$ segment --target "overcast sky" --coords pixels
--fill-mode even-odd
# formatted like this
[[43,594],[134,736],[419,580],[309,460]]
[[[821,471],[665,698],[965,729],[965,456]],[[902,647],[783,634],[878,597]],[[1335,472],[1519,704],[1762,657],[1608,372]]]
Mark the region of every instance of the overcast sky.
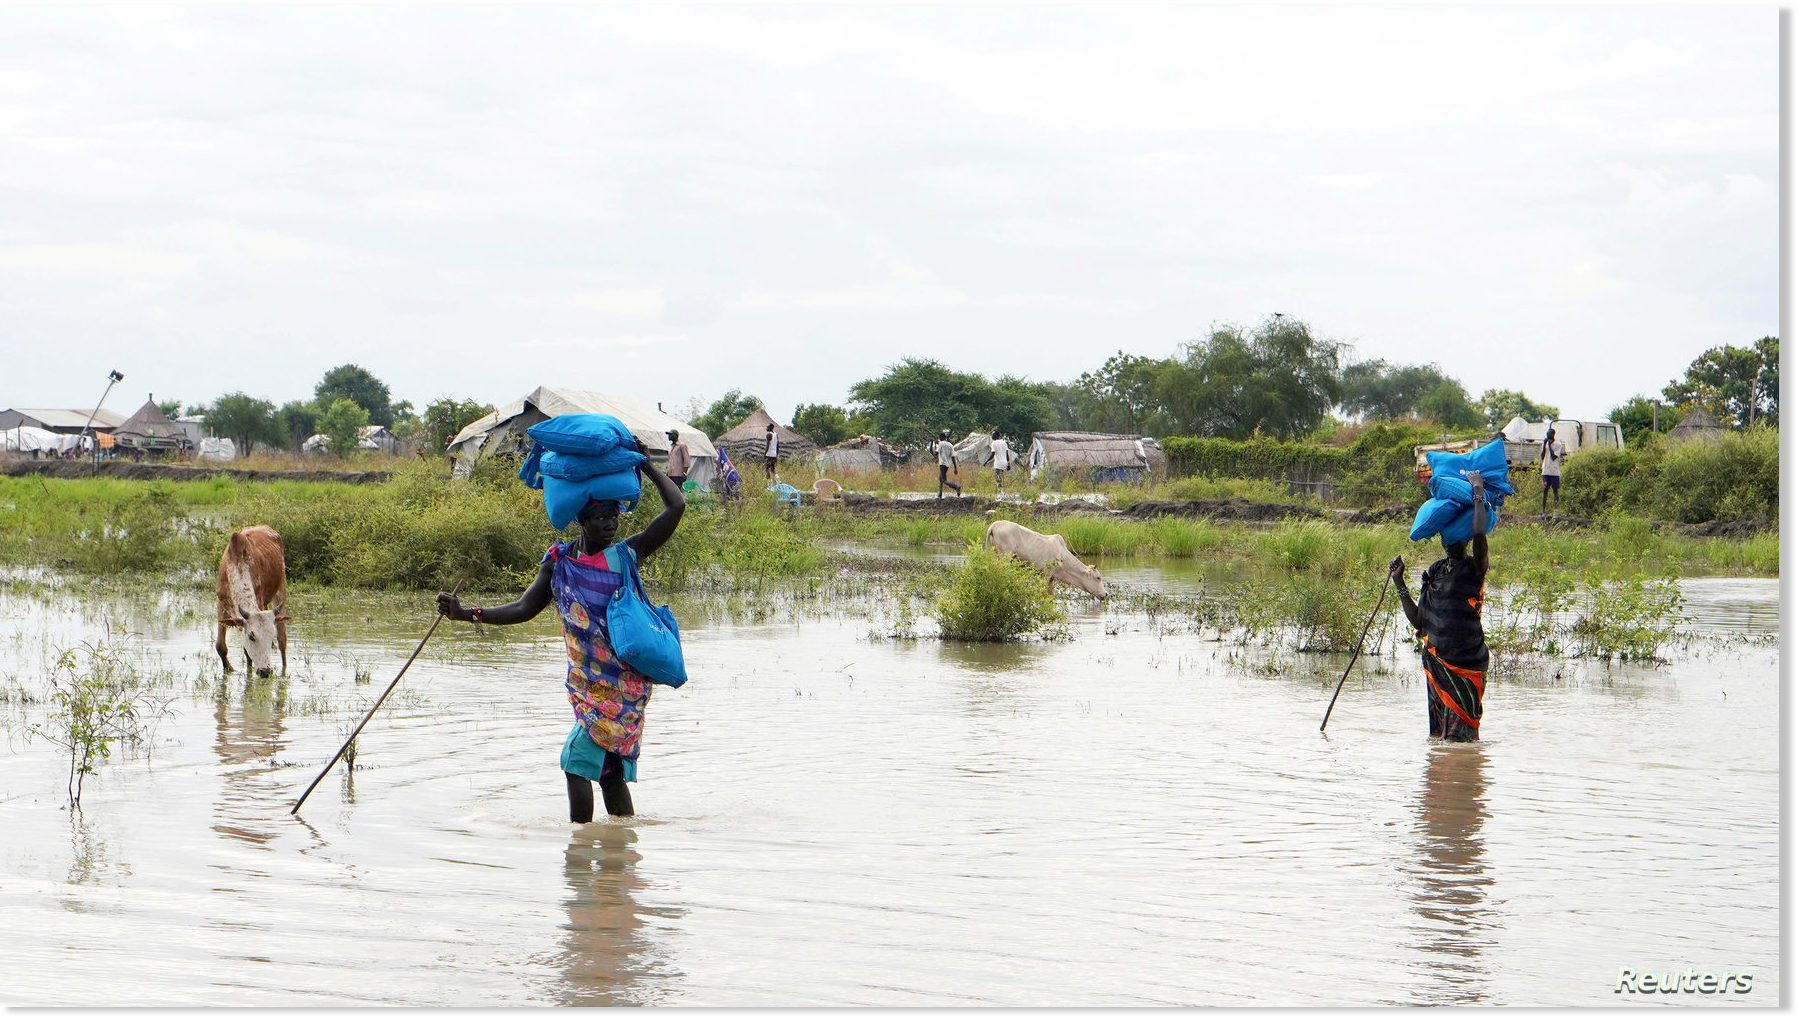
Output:
[[1470,391],[1513,387],[1583,419],[1662,386],[1707,347],[1778,333],[1778,11],[1769,7],[1003,6],[798,7],[336,6],[0,7],[0,407],[92,407],[111,367],[127,374],[107,405],[128,414],[150,393],[196,403],[239,389],[277,402],[306,398],[328,367],[358,362],[419,407],[446,394],[500,404],[543,384],[628,393],[678,409],[739,387],[786,421],[797,403],[845,403],[850,386],[906,356],[936,358],[958,370],[1068,382],[1118,350],[1164,358],[1219,323],[1251,324],[1280,311],[1354,347],[1352,358],[1439,364]]

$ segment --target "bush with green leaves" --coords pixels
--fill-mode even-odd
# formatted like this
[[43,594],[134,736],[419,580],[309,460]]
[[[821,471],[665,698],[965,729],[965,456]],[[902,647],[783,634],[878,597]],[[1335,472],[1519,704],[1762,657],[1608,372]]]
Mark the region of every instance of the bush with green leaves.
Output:
[[155,678],[141,673],[116,647],[103,643],[87,643],[59,652],[48,678],[50,712],[46,721],[31,725],[28,736],[44,739],[62,749],[68,756],[67,793],[70,806],[79,807],[85,778],[93,774],[119,749],[134,751],[144,742],[157,720],[167,711],[167,704],[157,702],[150,689]]
[[955,569],[947,586],[935,602],[935,614],[944,638],[979,641],[1003,641],[1038,631],[1062,620],[1064,615],[1048,592],[1044,576],[1016,558],[976,544],[969,545],[964,563]]

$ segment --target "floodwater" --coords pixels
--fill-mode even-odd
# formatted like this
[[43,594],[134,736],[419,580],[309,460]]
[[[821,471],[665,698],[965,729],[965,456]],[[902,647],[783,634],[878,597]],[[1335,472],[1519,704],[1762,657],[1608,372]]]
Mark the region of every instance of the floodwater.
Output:
[[[1778,581],[1698,578],[1684,583],[1694,621],[1667,666],[1550,662],[1490,685],[1483,743],[1432,745],[1414,656],[1363,656],[1322,735],[1318,722],[1347,660],[1213,641],[1139,616],[1070,599],[1072,640],[993,646],[892,639],[892,608],[774,606],[763,619],[681,605],[691,682],[653,697],[632,821],[570,825],[555,755],[571,721],[559,679],[564,652],[552,616],[515,629],[444,624],[359,741],[357,770],[332,772],[295,817],[288,810],[413,649],[431,619],[426,597],[296,592],[287,679],[217,683],[206,587],[134,596],[52,581],[0,588],[0,678],[31,690],[55,650],[120,629],[145,665],[173,673],[150,756],[112,762],[88,781],[80,813],[62,807],[66,762],[22,732],[45,708],[14,703],[0,777],[0,1002],[38,1005],[1099,1005],[1622,1004],[1617,970],[1752,972],[1751,992],[1638,996],[1664,1002],[1778,1003]],[[1106,566],[1113,585],[1188,584],[1148,566]]]

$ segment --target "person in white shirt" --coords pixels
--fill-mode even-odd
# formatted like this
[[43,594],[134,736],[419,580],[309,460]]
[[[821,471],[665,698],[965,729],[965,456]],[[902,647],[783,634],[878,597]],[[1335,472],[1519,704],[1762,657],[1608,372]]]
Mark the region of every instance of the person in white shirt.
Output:
[[766,427],[765,465],[767,473],[772,477],[775,473],[778,454],[779,439],[773,423],[769,423]]
[[943,490],[945,486],[953,489],[958,497],[962,495],[962,489],[957,482],[948,481],[948,476],[952,467],[959,476],[959,466],[954,446],[949,440],[949,430],[942,430],[939,435],[939,440],[935,446],[939,465],[939,488],[937,496],[939,500],[943,497]]
[[1008,443],[997,431],[992,434],[989,455],[983,463],[990,462],[993,466],[997,491],[1002,491],[1004,474],[1008,471],[1015,456]]
[[1542,445],[1540,466],[1542,481],[1542,503],[1541,516],[1547,517],[1547,504],[1550,491],[1554,492],[1556,507],[1558,512],[1562,469],[1566,453],[1565,445],[1555,440],[1555,431],[1551,427],[1547,432]]

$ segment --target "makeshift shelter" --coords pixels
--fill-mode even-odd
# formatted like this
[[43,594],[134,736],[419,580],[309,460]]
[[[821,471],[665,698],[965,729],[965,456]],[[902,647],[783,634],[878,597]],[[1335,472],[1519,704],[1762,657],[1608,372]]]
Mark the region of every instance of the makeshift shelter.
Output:
[[809,458],[818,450],[817,444],[792,430],[775,422],[765,409],[759,407],[741,423],[712,440],[716,446],[724,449],[740,469],[747,464],[760,465],[765,462],[766,428],[768,424],[775,424],[775,434],[779,437],[778,460],[791,460],[802,457]]
[[452,463],[454,477],[466,478],[477,461],[497,456],[511,455],[520,459],[530,451],[531,439],[524,431],[539,422],[564,414],[591,413],[609,414],[621,420],[656,463],[663,465],[672,446],[665,432],[676,429],[694,459],[687,480],[707,488],[714,477],[716,451],[711,440],[694,426],[632,397],[556,387],[541,387],[461,429],[445,450]]
[[966,437],[954,444],[955,453],[958,463],[963,467],[979,467],[984,459],[991,453],[992,445],[990,432],[969,432]]
[[79,445],[79,437],[60,435],[34,426],[20,425],[0,432],[0,452],[27,453],[37,457],[56,456]]
[[909,460],[910,453],[871,435],[862,435],[818,450],[814,457],[819,472],[864,471],[881,471],[892,470]]
[[0,431],[21,426],[35,427],[61,435],[80,435],[87,429],[90,415],[92,415],[92,428],[97,432],[109,432],[125,422],[125,417],[103,407],[96,412],[89,409],[15,409],[0,410]]
[[170,451],[180,449],[187,440],[186,432],[169,420],[154,401],[147,401],[140,409],[122,424],[112,430],[112,434],[118,446],[131,449],[155,451]]
[[[385,426],[375,425],[363,426],[359,433],[358,449],[393,454],[397,439]],[[327,448],[330,438],[322,434],[314,434],[302,442],[301,447],[302,452],[321,452]]]
[[1725,427],[1703,407],[1697,407],[1667,433],[1668,441],[1681,441],[1691,439],[1712,439],[1720,437],[1726,432]]
[[1161,470],[1165,464],[1165,458],[1157,441],[1146,437],[1080,432],[1035,432],[1023,460],[1030,470],[1032,479],[1071,475],[1085,476],[1096,482],[1140,482],[1148,472]]

